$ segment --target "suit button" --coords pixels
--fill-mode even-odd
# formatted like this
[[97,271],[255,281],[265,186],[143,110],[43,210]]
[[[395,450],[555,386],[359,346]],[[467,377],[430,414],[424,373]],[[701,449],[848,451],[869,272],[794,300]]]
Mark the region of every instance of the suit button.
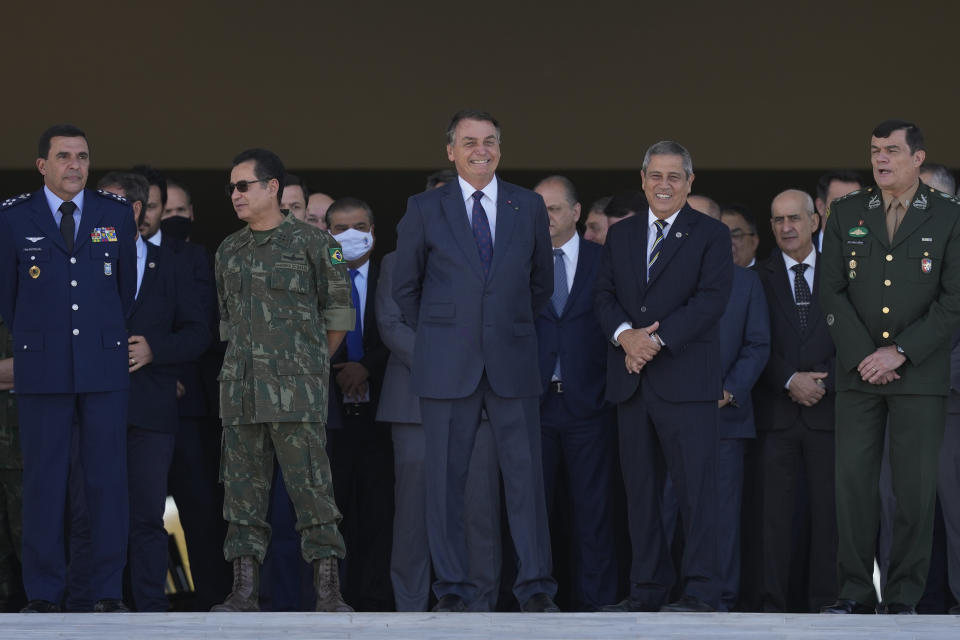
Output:
[[882,313],[884,314],[888,314],[890,310],[889,307],[883,307],[882,309]]
[[850,255],[852,256],[856,256],[856,251],[851,251]]
[[884,285],[888,287],[892,284],[891,280],[887,279],[884,281]]
[[887,254],[885,257],[886,261],[890,262],[894,259],[892,254]]
[[76,280],[72,280],[70,284],[71,284],[72,287],[76,287],[77,285],[78,284]]
[[36,260],[36,256],[32,255],[31,254],[30,259],[31,261],[35,261]]
[[71,257],[70,259],[70,263],[72,264],[76,264],[76,259],[75,257]]
[[890,337],[890,333],[888,331],[884,331],[882,334],[882,336],[884,339],[888,339]]
[[72,333],[73,333],[74,337],[75,336],[79,335],[79,329],[73,329]]
[[71,310],[77,311],[79,308],[78,304],[74,303],[71,308],[73,309]]
[[647,309],[645,306],[641,306],[640,310],[643,314],[644,313],[648,310]]

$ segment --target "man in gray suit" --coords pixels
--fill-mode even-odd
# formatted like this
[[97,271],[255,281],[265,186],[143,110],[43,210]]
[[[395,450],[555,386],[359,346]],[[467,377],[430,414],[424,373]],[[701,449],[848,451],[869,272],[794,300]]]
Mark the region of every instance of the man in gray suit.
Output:
[[[425,496],[426,489],[424,464],[425,440],[420,414],[419,399],[413,392],[410,373],[416,333],[405,321],[391,293],[396,253],[389,253],[382,259],[379,286],[376,297],[376,315],[381,339],[391,352],[386,368],[379,400],[377,421],[391,424],[394,454],[395,484],[395,505],[390,573],[397,611],[425,611],[429,598],[431,566],[426,529]],[[488,422],[484,420],[480,425],[468,471],[465,496],[465,522],[470,582],[474,585],[476,595],[469,608],[475,611],[493,611],[498,597],[501,565],[499,479],[493,436]]]
[[548,217],[543,199],[532,191],[500,181],[494,174],[500,157],[500,127],[492,115],[481,111],[461,111],[453,117],[447,131],[447,154],[459,173],[457,181],[411,197],[399,228],[393,292],[403,315],[417,331],[412,370],[415,393],[419,396],[426,441],[428,535],[436,578],[434,590],[439,599],[434,611],[463,611],[474,594],[467,575],[468,563],[463,518],[466,475],[483,409],[489,417],[505,487],[507,514],[518,560],[518,573],[513,592],[524,611],[559,611],[552,599],[557,587],[551,576],[551,555],[543,484],[538,402],[541,389],[534,318],[550,299],[553,287],[553,266]]

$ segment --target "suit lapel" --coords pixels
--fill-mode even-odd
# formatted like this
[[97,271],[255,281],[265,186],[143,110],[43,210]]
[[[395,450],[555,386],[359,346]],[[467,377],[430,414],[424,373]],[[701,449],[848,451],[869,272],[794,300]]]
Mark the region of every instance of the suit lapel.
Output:
[[511,187],[497,178],[498,182],[498,195],[496,217],[496,227],[493,257],[490,272],[490,278],[493,278],[508,248],[516,221],[516,217],[519,213],[519,201],[515,198]]
[[618,224],[627,224],[633,222],[637,228],[637,247],[640,249],[633,252],[635,257],[634,264],[639,287],[642,293],[649,285],[647,278],[647,258],[646,254],[647,242],[647,238],[649,230],[646,214],[638,214],[632,218],[621,222]]
[[143,278],[140,285],[139,291],[136,296],[131,311],[131,317],[138,311],[143,301],[146,297],[150,296],[156,281],[158,269],[160,268],[159,259],[159,248],[149,242],[145,241],[146,247],[146,254]]
[[[592,266],[592,256],[584,249],[585,242],[581,237],[578,240],[579,245],[577,266],[575,270],[574,279],[570,292],[563,309],[563,315],[572,307],[577,297],[581,295],[588,287],[586,282],[588,274]],[[550,308],[554,307],[551,303]]]
[[776,298],[781,308],[797,335],[802,335],[797,307],[793,295],[793,287],[784,262],[782,252],[776,251],[767,262],[766,267],[769,271]]
[[32,219],[41,230],[45,236],[51,239],[53,243],[65,253],[67,253],[67,249],[53,215],[48,204],[43,189],[34,193],[30,206]]
[[675,219],[673,224],[668,226],[664,231],[664,237],[660,254],[650,271],[648,286],[654,282],[677,252],[693,228],[696,214],[685,204]]
[[478,277],[482,278],[482,268],[476,243],[469,222],[461,190],[458,181],[452,181],[445,186],[446,193],[441,197],[441,206],[447,219],[452,234],[466,257],[468,262],[475,271]]

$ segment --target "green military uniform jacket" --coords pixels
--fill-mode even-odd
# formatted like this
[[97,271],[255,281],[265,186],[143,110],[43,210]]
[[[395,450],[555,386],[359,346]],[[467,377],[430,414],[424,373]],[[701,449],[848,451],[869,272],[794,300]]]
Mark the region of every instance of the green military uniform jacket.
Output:
[[220,337],[228,343],[220,376],[220,409],[224,426],[269,422],[326,422],[328,399],[329,359],[326,331],[353,330],[355,321],[350,296],[351,286],[339,247],[328,234],[288,215],[269,237],[257,241],[248,226],[232,234],[221,243],[216,254],[216,278],[220,315]]
[[[952,333],[960,326],[960,203],[952,196],[933,189],[921,183],[892,243],[888,241],[883,200],[879,189],[874,187],[854,192],[834,202],[826,226],[823,246],[820,302],[836,347],[837,359],[836,385],[838,390],[853,390],[882,394],[948,395],[949,391],[949,359]],[[907,360],[897,371],[901,378],[886,385],[873,385],[862,381],[857,370],[859,363],[879,347],[897,344],[903,349]]]
[[[22,462],[20,450],[18,424],[15,402],[15,395],[9,391],[0,391],[0,469],[22,469]],[[8,358],[13,356],[12,333],[0,317],[0,360]]]

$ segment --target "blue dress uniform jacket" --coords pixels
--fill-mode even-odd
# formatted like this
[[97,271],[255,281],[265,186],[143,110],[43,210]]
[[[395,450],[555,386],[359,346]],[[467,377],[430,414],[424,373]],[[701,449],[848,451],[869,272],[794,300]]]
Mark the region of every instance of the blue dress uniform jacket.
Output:
[[83,393],[126,389],[129,385],[126,320],[136,289],[135,236],[133,214],[127,202],[110,194],[87,190],[73,253],[70,257],[41,189],[29,196],[22,196],[0,211],[0,298],[0,313],[12,328],[16,353],[14,366],[17,393]]

